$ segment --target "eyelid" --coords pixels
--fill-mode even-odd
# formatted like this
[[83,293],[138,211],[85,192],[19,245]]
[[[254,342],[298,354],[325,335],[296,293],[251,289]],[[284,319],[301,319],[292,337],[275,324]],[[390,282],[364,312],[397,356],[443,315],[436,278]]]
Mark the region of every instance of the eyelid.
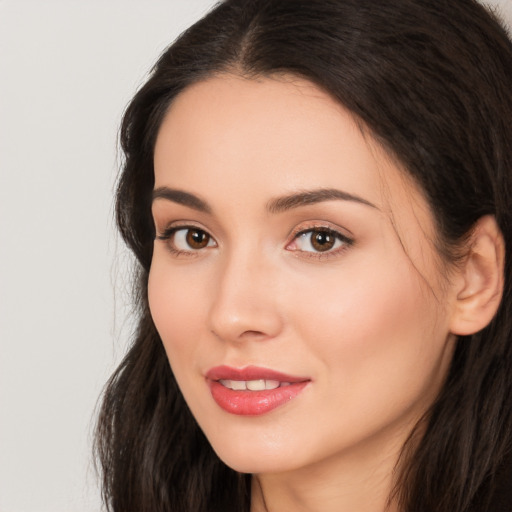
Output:
[[[156,239],[164,242],[168,251],[174,256],[197,257],[202,253],[204,249],[218,247],[218,243],[209,230],[202,226],[198,225],[192,221],[176,221],[171,223],[162,231],[161,229],[157,229]],[[180,249],[176,247],[173,239],[175,234],[183,230],[195,230],[204,232],[209,238],[208,244],[204,247],[195,249],[191,247],[188,249]],[[210,245],[211,240],[214,245]]]
[[300,224],[292,230],[289,236],[291,241],[302,234],[315,230],[323,230],[330,231],[339,236],[348,242],[352,243],[354,242],[353,235],[350,230],[327,221],[314,220],[306,222]]
[[162,228],[156,227],[156,239],[166,239],[170,236],[176,231],[180,229],[197,229],[205,232],[211,236],[210,230],[205,227],[194,221],[182,220],[178,221],[173,221],[168,223]]
[[[338,256],[354,244],[354,238],[350,235],[344,234],[351,231],[345,228],[342,228],[326,221],[312,221],[300,224],[292,230],[288,237],[288,241],[285,246],[286,250],[296,253],[298,257],[305,258],[324,259]],[[184,221],[174,221],[170,223],[163,230],[157,226],[155,239],[166,242],[167,247],[170,252],[175,255],[198,256],[204,249],[218,247],[218,242],[208,229],[194,221]],[[298,238],[314,231],[325,231],[331,233],[337,240],[342,242],[342,246],[329,249],[322,251],[308,251],[296,248],[292,250],[290,247]],[[177,231],[190,229],[202,231],[208,235],[210,239],[207,246],[201,248],[179,249],[173,245],[171,239]],[[214,245],[209,245],[212,240]]]
[[[348,235],[343,232],[349,230],[333,226],[330,222],[313,221],[312,223],[302,224],[295,228],[289,236],[290,241],[286,244],[286,248],[292,252],[296,253],[298,257],[304,258],[325,259],[338,256],[352,246],[355,242],[355,241],[352,235]],[[303,235],[310,233],[316,231],[325,231],[333,234],[338,240],[342,242],[342,246],[337,248],[331,249],[324,251],[306,251],[299,249],[288,249],[295,241]]]

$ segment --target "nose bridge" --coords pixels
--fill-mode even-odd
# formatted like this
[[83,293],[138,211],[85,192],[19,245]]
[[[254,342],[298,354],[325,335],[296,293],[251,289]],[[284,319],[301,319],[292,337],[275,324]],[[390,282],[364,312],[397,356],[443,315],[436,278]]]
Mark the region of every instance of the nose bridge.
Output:
[[219,263],[219,271],[217,276],[216,291],[211,305],[210,316],[211,330],[220,338],[227,341],[239,341],[249,338],[258,338],[262,339],[276,337],[281,327],[280,317],[272,289],[275,285],[275,274],[272,263],[266,258],[262,252],[250,247],[241,247],[225,253]]

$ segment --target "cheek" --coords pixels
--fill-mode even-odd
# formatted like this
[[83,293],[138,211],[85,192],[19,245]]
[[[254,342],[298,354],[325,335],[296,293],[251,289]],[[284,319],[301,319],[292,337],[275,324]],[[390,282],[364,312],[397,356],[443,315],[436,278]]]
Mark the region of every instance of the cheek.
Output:
[[175,268],[166,264],[164,258],[154,258],[150,272],[148,286],[148,297],[151,315],[164,347],[170,365],[184,398],[196,417],[196,413],[205,409],[205,403],[204,382],[200,375],[199,363],[204,352],[201,348],[201,343],[204,338],[205,312],[207,308],[204,280],[195,273],[193,275],[184,268]]
[[337,395],[345,407],[348,400],[354,403],[345,411],[357,411],[361,404],[370,404],[377,409],[391,405],[407,404],[430,394],[429,387],[436,388],[446,369],[445,347],[448,331],[443,313],[417,271],[404,258],[399,266],[391,262],[357,262],[358,269],[350,268],[316,283],[317,294],[310,301],[298,300],[295,304],[296,322],[300,330],[299,336],[320,361],[318,382],[324,382],[326,396],[334,389],[347,390]]
[[148,286],[148,297],[151,315],[162,340],[172,366],[179,366],[177,363],[195,351],[194,340],[198,340],[201,327],[204,322],[201,318],[201,311],[204,305],[202,301],[203,295],[198,288],[198,280],[192,278],[185,272],[173,271],[161,263],[159,259],[155,259],[150,270]]
[[417,319],[425,316],[425,296],[418,278],[409,271],[395,269],[381,261],[379,266],[370,261],[359,261],[353,265],[337,268],[328,273],[311,275],[308,283],[308,277],[303,274],[296,281],[293,292],[289,294],[294,303],[291,309],[298,312],[296,317],[301,327],[309,332],[305,338],[313,339],[321,333],[326,342],[326,348],[330,347],[334,350],[341,340],[362,350],[361,340],[377,345],[386,334],[406,329],[416,323],[411,314]]

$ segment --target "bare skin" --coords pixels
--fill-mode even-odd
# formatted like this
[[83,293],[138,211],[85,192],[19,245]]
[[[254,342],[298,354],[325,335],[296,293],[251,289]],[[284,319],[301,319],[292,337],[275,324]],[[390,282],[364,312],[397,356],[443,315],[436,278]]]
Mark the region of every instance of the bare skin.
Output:
[[[400,450],[416,422],[428,408],[440,389],[452,356],[456,334],[476,328],[462,323],[461,293],[468,288],[468,273],[452,270],[449,282],[439,270],[444,264],[431,242],[436,238],[435,223],[424,197],[399,168],[339,104],[309,82],[290,77],[250,79],[225,74],[189,87],[173,103],[161,127],[155,150],[155,198],[152,209],[157,233],[149,283],[150,309],[177,381],[190,408],[219,457],[235,470],[254,474],[252,512],[317,511],[399,512],[395,504],[386,507]],[[242,415],[226,412],[212,397],[207,375],[211,368],[221,365],[241,369],[254,365],[306,379],[307,385],[294,399],[264,414]]]

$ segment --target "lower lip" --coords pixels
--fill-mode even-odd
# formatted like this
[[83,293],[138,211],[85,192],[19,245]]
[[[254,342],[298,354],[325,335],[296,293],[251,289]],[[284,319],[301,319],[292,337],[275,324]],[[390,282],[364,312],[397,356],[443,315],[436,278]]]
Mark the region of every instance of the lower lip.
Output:
[[235,415],[250,416],[262,415],[287,403],[297,396],[307,385],[309,381],[298,382],[271,390],[253,391],[241,391],[229,389],[216,381],[209,381],[210,389],[213,398],[220,407],[227,412]]

